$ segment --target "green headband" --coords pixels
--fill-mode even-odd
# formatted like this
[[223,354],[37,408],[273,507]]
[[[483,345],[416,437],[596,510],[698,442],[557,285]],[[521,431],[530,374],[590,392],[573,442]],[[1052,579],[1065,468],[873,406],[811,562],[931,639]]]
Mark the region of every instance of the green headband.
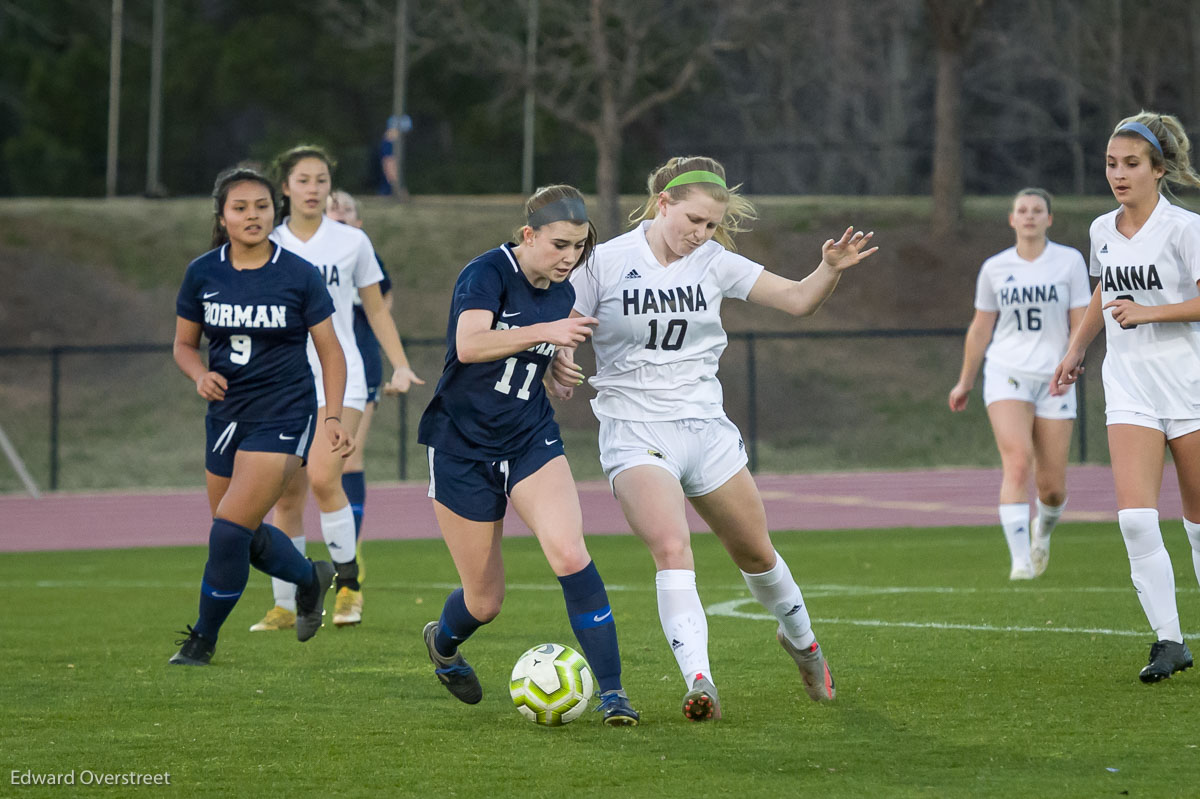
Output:
[[722,188],[728,189],[724,178],[714,172],[701,170],[695,170],[682,173],[671,180],[663,189],[663,191],[679,186],[698,183],[710,183],[718,185]]

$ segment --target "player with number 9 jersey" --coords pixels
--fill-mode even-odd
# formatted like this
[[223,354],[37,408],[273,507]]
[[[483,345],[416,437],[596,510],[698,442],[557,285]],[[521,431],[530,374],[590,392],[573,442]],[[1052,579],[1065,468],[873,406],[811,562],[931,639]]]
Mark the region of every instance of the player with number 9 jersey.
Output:
[[209,402],[208,415],[219,420],[260,421],[313,416],[317,406],[313,375],[306,352],[310,328],[332,315],[335,309],[320,274],[313,265],[275,243],[266,268],[239,271],[230,263],[228,242],[190,262],[175,303],[178,316],[201,324],[209,343],[209,369],[223,375],[229,383],[223,400]]

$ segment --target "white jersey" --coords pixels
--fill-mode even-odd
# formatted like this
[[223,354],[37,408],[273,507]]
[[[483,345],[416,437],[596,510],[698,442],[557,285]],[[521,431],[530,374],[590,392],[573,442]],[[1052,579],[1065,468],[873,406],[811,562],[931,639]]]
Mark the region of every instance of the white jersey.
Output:
[[[1103,304],[1123,297],[1144,306],[1181,303],[1200,296],[1200,216],[1170,203],[1162,195],[1145,225],[1131,238],[1127,238],[1115,227],[1120,209],[1102,215],[1091,224],[1090,274],[1099,278]],[[1102,367],[1107,411],[1132,411],[1161,419],[1200,419],[1200,322],[1145,323],[1125,330],[1113,319],[1111,311],[1103,311],[1108,351]]]
[[599,394],[591,403],[596,415],[635,421],[654,421],[724,417],[722,388],[717,378],[718,361],[728,342],[719,314],[723,297],[745,299],[764,268],[711,240],[665,268],[654,256],[646,239],[647,220],[640,227],[598,246],[591,264],[576,270],[571,279],[576,291],[575,311],[600,320],[592,339],[598,371],[590,381]]
[[1044,251],[1034,261],[1027,261],[1018,255],[1013,246],[987,259],[980,269],[976,287],[975,308],[981,311],[998,313],[997,322],[985,356],[990,364],[1036,379],[1045,379],[1052,375],[1066,350],[1070,335],[1069,309],[1088,306],[1091,294],[1083,256],[1075,249],[1047,241]]
[[[334,304],[333,325],[344,354],[347,368],[346,397],[366,396],[364,368],[354,333],[354,303],[358,288],[381,282],[383,275],[370,240],[362,230],[323,216],[318,229],[307,241],[302,241],[287,228],[287,218],[271,233],[270,238],[314,265],[321,271]],[[309,361],[318,387],[322,387],[322,373],[319,360],[310,335],[307,347]]]

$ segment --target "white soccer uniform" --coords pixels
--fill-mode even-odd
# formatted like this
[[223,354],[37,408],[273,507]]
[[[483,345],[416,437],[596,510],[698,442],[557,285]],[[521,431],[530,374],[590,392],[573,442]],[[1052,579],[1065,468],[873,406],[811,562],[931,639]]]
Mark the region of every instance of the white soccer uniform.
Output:
[[[301,241],[287,228],[287,219],[271,233],[271,239],[315,265],[322,273],[334,304],[333,325],[345,357],[347,370],[346,388],[343,402],[346,407],[363,410],[367,400],[367,389],[362,358],[355,339],[353,306],[359,288],[381,282],[383,275],[370,240],[363,231],[323,216],[318,229],[308,241]],[[319,406],[325,406],[322,371],[311,337],[308,342],[308,358],[315,377]]]
[[1013,246],[987,259],[980,269],[976,287],[975,308],[981,311],[998,313],[997,323],[986,353],[987,362],[1033,378],[1050,378],[1065,353],[1069,339],[1069,309],[1087,306],[1091,296],[1086,267],[1082,256],[1077,250],[1048,241],[1042,254],[1031,262],[1021,258]]
[[723,297],[745,299],[764,268],[711,240],[668,267],[661,266],[651,251],[645,233],[651,222],[645,221],[640,227],[598,246],[591,264],[578,270],[571,276],[576,292],[575,311],[600,320],[592,339],[597,361],[597,374],[589,380],[599,393],[592,403],[595,414],[611,418],[644,421],[715,418],[724,416],[722,388],[717,378],[718,361],[728,342],[719,314]]
[[987,352],[984,370],[984,400],[987,405],[1003,399],[1034,403],[1036,416],[1044,418],[1071,419],[1076,416],[1076,398],[1074,385],[1065,396],[1054,397],[1049,394],[1049,384],[1055,368],[1066,350],[1070,331],[1069,309],[1087,306],[1091,296],[1084,259],[1077,250],[1048,241],[1042,253],[1032,261],[1025,260],[1011,247],[987,259],[982,266],[977,279],[975,303],[976,310],[997,313],[997,320]]
[[706,495],[726,482],[746,464],[745,448],[737,428],[725,417],[722,388],[717,377],[718,361],[728,342],[719,314],[724,297],[745,299],[764,268],[711,240],[665,268],[654,256],[645,237],[648,221],[638,228],[597,247],[592,263],[572,276],[576,294],[575,310],[600,321],[592,338],[598,373],[589,381],[599,391],[591,406],[600,421],[601,463],[611,483],[622,470],[641,465],[656,465],[674,474],[687,496]]
[[[1145,225],[1131,238],[1127,238],[1115,228],[1120,208],[1099,217],[1091,224],[1090,272],[1100,279],[1103,304],[1123,297],[1144,306],[1181,303],[1200,296],[1197,286],[1200,275],[1200,216],[1170,203],[1162,195]],[[1157,420],[1200,420],[1200,323],[1148,323],[1124,330],[1112,317],[1111,311],[1103,311],[1108,351],[1102,367],[1107,412],[1141,414]]]

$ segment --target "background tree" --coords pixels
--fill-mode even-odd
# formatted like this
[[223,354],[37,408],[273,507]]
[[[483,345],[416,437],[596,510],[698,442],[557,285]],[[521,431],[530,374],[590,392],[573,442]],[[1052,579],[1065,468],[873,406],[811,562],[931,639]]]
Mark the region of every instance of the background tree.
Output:
[[931,222],[935,235],[946,235],[960,220],[963,191],[962,98],[962,79],[966,50],[981,14],[990,0],[924,0],[936,48],[937,73],[934,112],[934,137],[932,183],[933,213]]

